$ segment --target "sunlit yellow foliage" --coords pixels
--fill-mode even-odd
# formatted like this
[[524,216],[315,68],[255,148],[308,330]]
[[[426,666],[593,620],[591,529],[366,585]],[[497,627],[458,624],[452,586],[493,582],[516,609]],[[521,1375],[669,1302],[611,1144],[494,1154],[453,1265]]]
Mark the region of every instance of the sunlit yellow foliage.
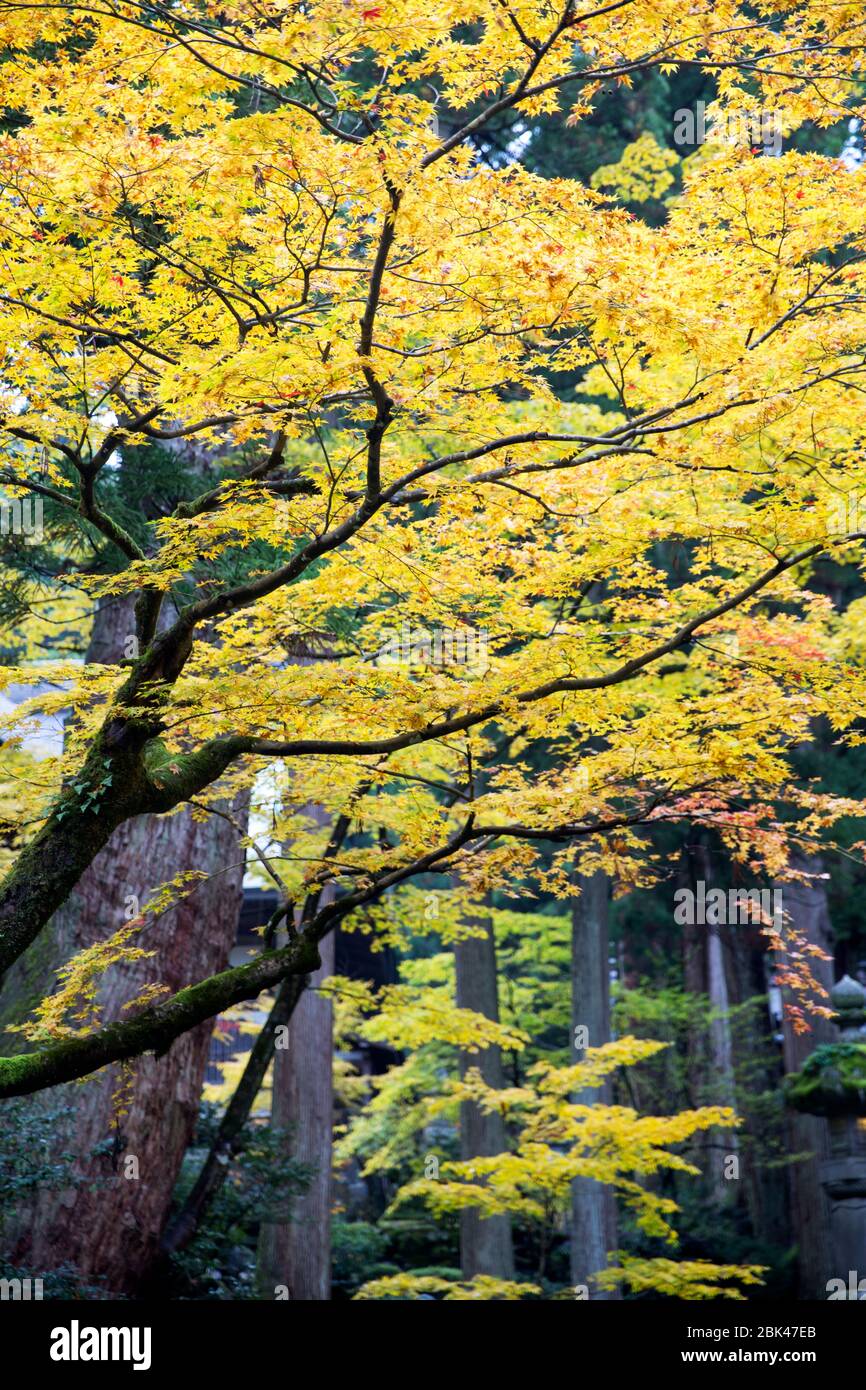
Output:
[[539,1287],[531,1283],[498,1279],[488,1275],[477,1275],[472,1280],[455,1281],[435,1276],[420,1276],[409,1273],[396,1274],[367,1282],[353,1297],[359,1300],[416,1300],[423,1297],[441,1297],[443,1301],[512,1300],[536,1296],[540,1293]]
[[745,1296],[735,1284],[756,1285],[762,1282],[763,1267],[719,1264],[700,1260],[674,1261],[662,1258],[639,1258],[620,1252],[618,1266],[602,1272],[596,1277],[600,1287],[609,1291],[623,1285],[634,1293],[654,1293],[686,1300],[701,1300],[720,1297],[729,1299],[742,1300]]
[[652,198],[659,198],[670,188],[674,181],[672,170],[679,162],[678,157],[671,151],[662,147],[648,131],[626,147],[617,163],[600,167],[592,174],[592,187],[615,193],[622,201],[639,203]]
[[[192,892],[205,875],[200,869],[183,870],[169,882],[159,886],[137,916],[109,935],[83,948],[57,970],[57,988],[38,1003],[31,1018],[20,1024],[9,1024],[6,1031],[22,1033],[29,1041],[43,1041],[69,1038],[96,1031],[100,1023],[99,990],[109,967],[150,958],[155,952],[133,944],[143,930],[173,906],[186,893]],[[142,986],[136,995],[122,1006],[124,1011],[143,1008],[169,991],[156,981]]]
[[463,1081],[451,1083],[452,1099],[472,1099],[483,1108],[500,1108],[518,1128],[518,1137],[512,1151],[494,1156],[442,1163],[439,1178],[419,1178],[401,1189],[399,1202],[421,1196],[435,1212],[474,1207],[489,1215],[511,1211],[541,1222],[553,1211],[567,1207],[575,1177],[586,1177],[614,1185],[646,1233],[674,1242],[677,1237],[667,1218],[676,1212],[678,1205],[637,1181],[667,1169],[696,1174],[699,1170],[669,1148],[712,1126],[729,1128],[740,1123],[729,1107],[705,1107],[671,1116],[640,1116],[628,1107],[579,1104],[572,1099],[576,1087],[601,1085],[605,1074],[619,1065],[630,1065],[659,1051],[665,1044],[629,1038],[588,1051],[588,1062],[559,1069],[548,1063],[536,1063],[529,1071],[528,1085],[515,1089],[492,1090],[473,1069]]
[[[683,63],[714,74],[715,112],[784,107],[785,131],[865,118],[862,72],[843,61],[865,38],[862,6],[805,0],[640,0],[588,10],[544,0],[312,0],[306,5],[186,0],[170,8],[0,3],[6,132],[0,141],[1,484],[43,498],[117,551],[113,572],[92,572],[80,548],[66,556],[64,583],[31,627],[6,678],[40,689],[3,717],[2,787],[24,775],[17,881],[0,886],[0,949],[15,930],[20,892],[45,904],[25,918],[29,940],[49,916],[56,844],[79,815],[124,818],[194,802],[204,815],[266,775],[274,792],[269,852],[295,906],[324,878],[359,902],[352,925],[395,947],[428,920],[390,921],[381,900],[436,852],[476,899],[495,888],[569,896],[575,868],[607,870],[622,893],[665,875],[646,827],[683,821],[716,832],[738,869],[763,880],[790,875],[792,845],[810,849],[863,806],[797,783],[790,757],[823,717],[843,736],[863,717],[866,675],[856,612],[846,626],[809,581],[824,556],[861,566],[866,350],[866,175],[838,159],[788,148],[776,159],[723,140],[688,165],[664,226],[650,227],[592,187],[480,159],[472,139],[502,112],[567,114],[576,139],[599,91]],[[223,460],[220,485],[148,523],[140,544],[109,511],[106,479],[133,447],[181,441]],[[121,593],[138,597],[140,650],[112,664],[44,661],[44,634],[55,619],[84,632],[96,602]],[[600,181],[627,196],[664,193],[673,158],[642,139]],[[19,762],[22,735],[67,713],[63,755],[39,770]],[[423,996],[396,992],[381,1005],[401,1021],[401,1046],[421,1044],[430,1025]],[[303,820],[310,803],[364,831],[341,856],[327,856],[327,831]],[[87,993],[101,968],[135,948],[125,936],[68,975]],[[787,982],[809,992],[798,941],[782,925],[770,944],[793,955]],[[451,658],[410,636],[416,628],[449,636]],[[455,638],[484,637],[471,659],[452,659]],[[466,1039],[467,1019],[449,1014],[451,1045]],[[295,659],[304,640],[321,643],[317,660]],[[636,1131],[619,1117],[623,1153]],[[52,1003],[44,1027],[64,1027]]]

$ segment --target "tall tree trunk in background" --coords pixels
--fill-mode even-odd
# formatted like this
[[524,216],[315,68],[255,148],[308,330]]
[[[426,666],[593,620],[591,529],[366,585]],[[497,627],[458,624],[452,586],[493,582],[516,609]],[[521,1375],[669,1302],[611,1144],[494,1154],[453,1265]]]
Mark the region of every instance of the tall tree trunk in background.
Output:
[[[164,1057],[142,1057],[126,1070],[114,1065],[99,1072],[84,1085],[66,1086],[33,1098],[33,1105],[70,1107],[55,1136],[55,1151],[73,1153],[76,1183],[61,1190],[42,1189],[6,1228],[6,1256],[38,1275],[66,1264],[111,1292],[134,1292],[157,1251],[161,1230],[183,1154],[195,1125],[212,1027],[208,1021],[178,1039]],[[237,831],[224,819],[212,816],[195,822],[186,809],[170,817],[138,817],[119,827],[59,912],[4,980],[0,1008],[4,1023],[25,1016],[54,985],[57,969],[77,952],[112,935],[144,905],[153,891],[182,871],[201,870],[208,876],[177,907],[149,922],[133,943],[155,953],[150,958],[112,965],[100,985],[97,1003],[105,1023],[124,1017],[123,1007],[151,983],[165,984],[171,992],[224,968],[237,931],[244,860]],[[87,659],[91,662],[118,660],[134,627],[129,599],[102,604],[97,613]],[[234,814],[245,820],[244,806]]]
[[778,1092],[781,1069],[781,1058],[773,1034],[775,1030],[770,1014],[768,992],[769,959],[759,924],[738,926],[730,935],[729,950],[731,1001],[734,1006],[752,1004],[740,1012],[733,1034],[734,1060],[737,1085],[737,1110],[744,1123],[738,1132],[739,1150],[739,1175],[753,1233],[761,1243],[782,1248],[790,1244],[789,1207],[787,1185],[780,1183],[772,1127],[767,1132],[765,1107],[767,1095]]
[[[333,1011],[330,999],[317,988],[334,973],[336,930],[332,930],[319,944],[320,967],[308,979],[288,1025],[288,1046],[275,1051],[273,1069],[271,1127],[279,1136],[279,1146],[287,1157],[306,1166],[311,1172],[309,1186],[279,1213],[278,1219],[261,1222],[257,1254],[257,1282],[263,1298],[274,1298],[277,1289],[285,1288],[293,1301],[329,1301],[331,1294],[331,1231],[333,1108]],[[306,638],[295,645],[289,658],[293,664],[312,665],[329,651],[327,644],[312,648]],[[329,823],[329,815],[321,805],[309,804],[305,813],[323,827]],[[333,902],[336,889],[331,882],[320,891],[319,906]]]
[[[719,1102],[736,1110],[736,1083],[733,1059],[733,1047],[730,1014],[732,1003],[728,982],[727,961],[731,925],[712,920],[707,926],[707,991],[711,1008],[710,1031],[710,1054],[713,1074],[720,1098]],[[726,1160],[737,1155],[738,1146],[736,1130],[719,1133],[715,1140],[716,1148],[711,1171],[716,1196],[720,1204],[729,1201],[734,1193]],[[722,1150],[717,1149],[720,1140],[723,1146]]]
[[[606,874],[598,872],[590,876],[576,875],[582,891],[572,902],[572,942],[571,965],[573,1049],[576,1061],[583,1055],[584,1043],[591,1047],[601,1046],[611,1039],[609,972],[609,882]],[[618,1294],[596,1291],[590,1277],[609,1265],[608,1253],[617,1247],[617,1220],[615,1195],[611,1187],[588,1178],[577,1178],[573,1184],[570,1262],[572,1284],[589,1288],[593,1300],[617,1298]],[[578,1093],[574,1099],[579,1104],[610,1103],[610,1085]]]
[[[493,926],[490,919],[480,919],[472,924],[483,929],[483,934],[455,943],[456,999],[458,1007],[470,1009],[499,1022],[497,963]],[[505,1279],[514,1277],[514,1262],[510,1219],[506,1214],[482,1218],[474,1208],[460,1212],[460,1246],[462,1275],[467,1279],[483,1274]],[[498,1113],[485,1113],[475,1102],[465,1101],[460,1106],[460,1157],[464,1160],[503,1153],[507,1148],[504,1118]],[[461,1053],[460,1069],[463,1076],[471,1068],[477,1068],[488,1085],[499,1090],[504,1084],[501,1050],[494,1045],[475,1054]]]
[[[690,1069],[693,1104],[715,1104],[736,1109],[736,1084],[733,1061],[733,1047],[729,1014],[732,1004],[729,982],[730,933],[741,929],[719,920],[711,907],[705,907],[705,920],[684,926],[684,983],[688,992],[707,995],[711,1012],[709,1033],[704,1045],[697,1036],[690,1056],[707,1059],[704,1066],[699,1060]],[[736,1192],[728,1175],[726,1158],[737,1153],[736,1132],[714,1130],[697,1139],[705,1157],[698,1162],[708,1182],[709,1196],[718,1204],[729,1202]],[[687,849],[680,885],[689,887],[695,894],[696,903],[705,900],[705,895],[717,884],[710,849],[705,840],[699,839]]]
[[[833,1275],[830,1242],[830,1215],[828,1201],[819,1181],[819,1161],[826,1156],[827,1126],[823,1120],[788,1109],[787,1116],[789,1138],[788,1153],[809,1155],[788,1168],[791,1200],[791,1222],[798,1246],[799,1295],[803,1298],[826,1298],[826,1280]],[[786,884],[782,891],[785,912],[791,924],[809,943],[820,947],[832,957],[826,961],[811,957],[813,972],[821,985],[829,990],[833,983],[832,934],[825,888],[819,879],[807,884]],[[837,1041],[835,1030],[829,1020],[813,1019],[810,1033],[797,1034],[786,1017],[783,1021],[783,1046],[785,1072],[798,1071],[817,1044]],[[792,861],[793,867],[818,874],[822,866],[817,858],[796,857]]]
[[321,967],[311,976],[288,1025],[288,1046],[275,1051],[271,1119],[271,1128],[283,1134],[286,1154],[313,1170],[310,1185],[276,1221],[262,1222],[259,1238],[257,1276],[262,1296],[275,1297],[277,1288],[286,1287],[292,1301],[328,1301],[331,1293],[331,1240],[333,1089],[332,1076],[333,1050],[332,1003],[316,988],[334,972],[335,932],[330,932],[319,945]]

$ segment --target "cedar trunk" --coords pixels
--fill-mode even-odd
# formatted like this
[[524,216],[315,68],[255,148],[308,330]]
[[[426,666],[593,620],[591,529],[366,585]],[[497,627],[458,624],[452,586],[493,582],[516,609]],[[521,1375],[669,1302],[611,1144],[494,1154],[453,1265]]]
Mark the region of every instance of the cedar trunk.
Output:
[[[66,1187],[43,1188],[3,1229],[7,1257],[38,1275],[68,1264],[85,1280],[113,1293],[133,1293],[153,1260],[183,1154],[196,1121],[212,1026],[208,1021],[178,1039],[163,1057],[145,1056],[124,1068],[116,1065],[103,1069],[84,1084],[54,1088],[31,1104],[69,1107],[54,1136],[54,1151],[74,1156]],[[130,1017],[123,1007],[148,984],[159,983],[172,991],[224,968],[236,935],[244,859],[235,828],[213,815],[196,822],[187,810],[170,817],[139,816],[119,827],[47,927],[6,977],[0,1007],[5,1020],[23,1017],[53,986],[58,968],[81,949],[110,936],[132,918],[159,886],[180,872],[196,869],[208,875],[187,898],[159,918],[151,918],[134,943],[153,953],[149,958],[111,965],[99,987],[98,1005],[103,1022]],[[105,604],[98,610],[87,660],[116,660],[134,627],[129,600]]]
[[[574,1030],[586,1028],[589,1047],[598,1047],[611,1040],[609,976],[608,878],[602,871],[589,876],[578,875],[582,893],[572,901],[572,1025]],[[608,1253],[617,1248],[617,1220],[615,1195],[611,1187],[589,1178],[577,1178],[572,1187],[572,1219],[570,1253],[572,1283],[592,1291],[592,1299],[614,1299],[618,1294],[595,1290],[590,1277],[609,1266]],[[578,1094],[574,1099],[580,1104],[610,1103],[610,1085]],[[576,1057],[582,1056],[583,1048],[577,1048]]]
[[[806,1156],[789,1167],[791,1222],[798,1249],[799,1296],[806,1299],[827,1298],[826,1281],[832,1274],[829,1203],[820,1181],[818,1164],[828,1153],[827,1124],[821,1119],[788,1109],[787,1114],[790,1153]],[[820,947],[831,956],[832,934],[825,888],[819,879],[809,883],[783,886],[784,907],[793,927],[800,932],[808,943]],[[811,1032],[797,1034],[786,1016],[783,1021],[783,1042],[785,1072],[798,1071],[818,1044],[837,1041],[836,1029],[828,1020],[818,1018],[811,1020]],[[811,957],[811,967],[819,983],[829,991],[833,983],[833,961]],[[821,866],[819,859],[796,857],[793,866],[814,873],[820,872]]]
[[[706,1039],[700,1026],[693,1031],[689,1049],[689,1077],[692,1105],[711,1104],[737,1109],[737,1094],[731,1025],[731,1008],[738,1001],[731,997],[730,977],[736,968],[731,956],[734,933],[744,929],[715,919],[723,915],[708,906],[704,913],[706,920],[683,926],[684,982],[687,991],[707,997],[711,1015]],[[694,1142],[700,1156],[694,1160],[703,1173],[707,1198],[717,1206],[724,1206],[736,1200],[737,1190],[729,1173],[733,1172],[728,1159],[737,1156],[737,1132],[714,1129],[698,1136]],[[701,881],[707,894],[715,885],[718,877],[710,845],[699,834],[684,856],[680,884],[697,894]]]
[[335,932],[329,933],[319,945],[321,967],[311,976],[288,1025],[288,1046],[275,1051],[271,1121],[273,1129],[284,1133],[287,1153],[313,1170],[309,1186],[295,1201],[284,1219],[261,1223],[258,1253],[258,1280],[262,1296],[274,1298],[281,1287],[287,1289],[292,1301],[328,1301],[331,1289],[331,1162],[333,1111],[332,1054],[332,1006],[330,1000],[316,988],[334,972]]
[[[474,936],[455,944],[456,998],[458,1007],[471,1009],[495,1021],[499,1020],[496,952],[492,922],[488,919],[473,924],[484,929],[484,936]],[[506,1214],[483,1218],[476,1209],[460,1212],[460,1245],[462,1274],[466,1280],[480,1274],[506,1279],[513,1278],[514,1264],[510,1218]],[[503,1153],[507,1146],[504,1119],[500,1113],[485,1113],[475,1102],[465,1101],[460,1106],[460,1153],[463,1160]],[[492,1046],[476,1054],[461,1053],[461,1075],[471,1068],[477,1068],[488,1085],[499,1090],[503,1085],[503,1068],[500,1048]]]

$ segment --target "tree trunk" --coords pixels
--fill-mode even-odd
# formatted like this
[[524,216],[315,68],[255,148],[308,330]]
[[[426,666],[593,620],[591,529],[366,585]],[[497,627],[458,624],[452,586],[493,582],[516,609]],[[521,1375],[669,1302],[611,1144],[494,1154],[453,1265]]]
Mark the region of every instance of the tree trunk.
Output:
[[243,1132],[274,1055],[275,1040],[279,1030],[287,1024],[305,987],[305,977],[292,976],[282,982],[267,1020],[248,1055],[242,1076],[227,1107],[192,1189],[166,1226],[161,1241],[162,1255],[168,1257],[184,1249],[194,1238],[213,1200],[222,1187],[230,1171],[231,1161],[241,1149]]
[[[173,1186],[197,1116],[212,1024],[206,1021],[177,1040],[164,1057],[145,1056],[132,1065],[106,1067],[85,1084],[54,1089],[30,1103],[70,1106],[71,1114],[56,1135],[55,1151],[73,1153],[74,1185],[38,1191],[31,1206],[8,1224],[7,1257],[39,1273],[69,1264],[85,1279],[115,1293],[134,1291],[156,1253]],[[225,967],[236,934],[244,860],[236,829],[218,816],[195,821],[187,810],[170,817],[142,816],[121,824],[39,938],[6,976],[1,1003],[5,1019],[24,1016],[53,986],[58,967],[82,949],[108,937],[134,917],[159,885],[192,868],[208,875],[183,902],[147,924],[134,943],[154,953],[150,958],[114,964],[100,982],[97,1003],[104,1022],[131,1017],[123,1007],[148,984],[159,983],[173,991]],[[107,661],[124,655],[124,641],[134,630],[130,601],[120,600],[99,607],[87,661]]]
[[[307,986],[308,976],[294,975],[284,980],[278,989],[271,1011],[250,1052],[241,1078],[227,1107],[193,1187],[181,1207],[174,1215],[163,1234],[162,1247],[165,1256],[182,1249],[193,1237],[210,1203],[224,1182],[232,1158],[238,1151],[244,1129],[269,1066],[274,1059],[277,1045]],[[334,823],[326,854],[338,854],[350,829],[353,798]],[[326,883],[305,902],[299,914],[301,918],[335,900],[335,885]],[[321,941],[319,979],[332,972],[336,946],[332,939]],[[283,1095],[288,1084],[282,1070],[276,1084],[278,1094]],[[362,796],[370,785],[366,781],[358,787],[356,796]],[[327,1269],[330,1252],[325,1250],[321,1261]],[[268,1278],[273,1274],[273,1256],[269,1254]],[[284,899],[272,921],[278,921],[280,908],[287,906]],[[329,1130],[324,1141],[330,1146],[331,1138]],[[317,1054],[317,1065],[323,1054],[321,1048]],[[324,814],[319,810],[319,818],[324,820]],[[306,1034],[302,1029],[301,1045]]]
[[288,1046],[275,1051],[271,1127],[284,1133],[287,1153],[313,1170],[310,1185],[277,1220],[261,1223],[258,1252],[258,1283],[264,1298],[287,1296],[297,1301],[328,1301],[331,1289],[331,1162],[333,1111],[332,1058],[332,1005],[328,998],[317,992],[317,987],[334,972],[335,932],[330,932],[320,944],[321,967],[311,976],[288,1025]]
[[[587,1046],[599,1047],[611,1039],[609,971],[608,907],[609,895],[608,878],[602,871],[589,876],[577,875],[582,891],[572,904],[572,1040],[575,1059],[579,1060]],[[609,1300],[619,1295],[595,1290],[590,1277],[609,1266],[608,1253],[617,1247],[617,1221],[615,1195],[611,1187],[589,1178],[577,1178],[573,1184],[570,1254],[572,1284],[591,1291],[593,1299]],[[579,1104],[610,1104],[610,1085],[600,1088],[593,1088],[574,1096]]]
[[[727,956],[731,926],[714,921],[707,924],[707,991],[711,1009],[710,1032],[710,1049],[712,1070],[719,1096],[718,1102],[736,1110],[737,1102],[730,1015],[732,1005],[727,974]],[[736,1131],[718,1131],[709,1141],[714,1145],[710,1171],[716,1199],[720,1205],[731,1200],[733,1190],[728,1175],[728,1160],[736,1156],[738,1145]]]
[[[274,1051],[271,1128],[281,1134],[284,1153],[310,1169],[310,1184],[277,1219],[261,1222],[256,1268],[259,1290],[264,1298],[286,1296],[297,1301],[329,1301],[331,1294],[331,1244],[333,1097],[333,1011],[330,999],[317,989],[334,971],[336,928],[319,942],[319,968],[308,977],[288,1025],[288,1046]],[[330,650],[326,635],[315,641],[306,636],[293,642],[289,660],[295,664],[312,665]],[[317,898],[319,907],[332,903],[337,895],[333,883],[326,884]],[[323,826],[328,822],[327,812],[320,805],[310,804],[306,813]],[[332,832],[340,840],[349,826],[344,825],[342,833],[335,824]]]
[[737,1087],[737,1110],[744,1123],[739,1132],[739,1174],[753,1234],[763,1244],[784,1247],[790,1243],[787,1184],[780,1184],[778,1169],[771,1160],[775,1158],[773,1125],[768,1128],[764,1101],[768,1093],[778,1092],[781,1070],[781,1056],[772,1035],[774,1031],[769,1010],[768,979],[772,973],[763,937],[757,925],[736,928],[729,942],[730,983],[732,1004],[736,1006],[752,1001],[752,1007],[741,1011],[733,1032],[734,1062]]
[[[824,1120],[788,1109],[789,1153],[809,1155],[789,1167],[791,1221],[798,1247],[799,1297],[804,1298],[826,1298],[826,1282],[833,1274],[830,1241],[830,1209],[819,1178],[819,1161],[827,1155],[827,1127]],[[831,953],[832,932],[824,886],[819,880],[803,885],[785,885],[783,889],[785,911],[793,927],[803,934],[805,940]],[[783,1048],[785,1072],[798,1071],[817,1044],[837,1041],[835,1029],[828,1020],[813,1019],[811,1033],[797,1034],[788,1019],[783,1018]],[[833,961],[812,957],[812,969],[819,982],[829,991],[833,983]],[[794,866],[815,873],[821,869],[820,860],[796,858]]]
[[[492,922],[486,919],[473,924],[484,928],[484,936],[468,938],[455,944],[456,998],[458,1007],[471,1009],[495,1021],[499,1021],[496,953]],[[505,1279],[513,1278],[514,1264],[510,1218],[506,1214],[483,1218],[476,1209],[460,1212],[460,1242],[462,1275],[467,1279],[483,1274]],[[503,1153],[507,1147],[504,1119],[500,1113],[486,1113],[473,1102],[462,1102],[460,1110],[460,1153],[463,1160]],[[461,1053],[461,1075],[471,1067],[478,1068],[487,1085],[499,1089],[504,1085],[501,1052],[498,1047],[491,1047],[475,1054]]]
[[[684,981],[687,991],[707,996],[711,1013],[707,1039],[694,1037],[690,1052],[690,1078],[693,1103],[725,1106],[736,1110],[737,1102],[730,1015],[732,1004],[729,980],[731,933],[742,929],[717,919],[726,915],[709,906],[705,910],[705,920],[684,926]],[[702,1155],[698,1160],[706,1181],[708,1198],[718,1206],[729,1203],[736,1191],[729,1177],[728,1157],[737,1155],[736,1132],[714,1130],[697,1137],[695,1142]],[[688,886],[700,901],[715,885],[716,874],[709,845],[700,837],[686,852],[681,886]]]

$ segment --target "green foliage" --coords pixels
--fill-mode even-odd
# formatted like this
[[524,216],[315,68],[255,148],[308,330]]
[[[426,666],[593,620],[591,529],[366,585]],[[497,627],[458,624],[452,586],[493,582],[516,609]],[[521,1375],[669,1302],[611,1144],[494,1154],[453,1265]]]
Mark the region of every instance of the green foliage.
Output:
[[[82,1180],[71,1170],[76,1155],[64,1148],[58,1149],[55,1135],[65,1133],[74,1108],[45,1102],[37,1106],[30,1101],[14,1099],[3,1102],[0,1108],[0,1234],[5,1238],[10,1235],[15,1223],[35,1193],[57,1191],[78,1185]],[[52,1270],[34,1269],[14,1264],[4,1257],[0,1262],[0,1279],[42,1279],[42,1295],[44,1300],[65,1299],[99,1300],[108,1296],[99,1284],[85,1281],[72,1265],[60,1261]]]
[[[240,1146],[224,1182],[190,1244],[184,1250],[172,1256],[170,1278],[176,1298],[256,1299],[255,1278],[256,1248],[260,1222],[290,1220],[293,1200],[309,1186],[311,1169],[285,1156],[286,1133],[251,1120],[242,1133]],[[205,1104],[202,1108],[193,1147],[187,1152],[175,1194],[175,1201],[181,1204],[195,1180],[204,1150],[214,1137],[219,1118],[218,1107]]]
[[26,1100],[13,1099],[4,1101],[0,1107],[0,1230],[20,1201],[36,1190],[57,1190],[76,1182],[71,1170],[75,1155],[68,1150],[58,1151],[54,1140],[56,1134],[65,1132],[65,1121],[74,1112],[72,1106],[36,1105]]
[[386,1231],[376,1224],[362,1220],[348,1221],[337,1218],[332,1225],[332,1296],[336,1299],[350,1297],[363,1283],[372,1278],[391,1276],[399,1272],[398,1266],[384,1259],[389,1240]]
[[113,764],[106,758],[101,760],[104,771],[101,776],[93,782],[79,780],[71,784],[69,791],[69,801],[62,804],[55,817],[60,820],[74,811],[82,813],[92,812],[98,816],[100,812],[102,799],[112,784],[113,778],[110,770]]
[[53,1269],[45,1272],[11,1264],[4,1260],[0,1260],[0,1279],[42,1280],[42,1301],[123,1301],[124,1296],[113,1292],[108,1292],[102,1285],[84,1280],[74,1265],[64,1262]]

